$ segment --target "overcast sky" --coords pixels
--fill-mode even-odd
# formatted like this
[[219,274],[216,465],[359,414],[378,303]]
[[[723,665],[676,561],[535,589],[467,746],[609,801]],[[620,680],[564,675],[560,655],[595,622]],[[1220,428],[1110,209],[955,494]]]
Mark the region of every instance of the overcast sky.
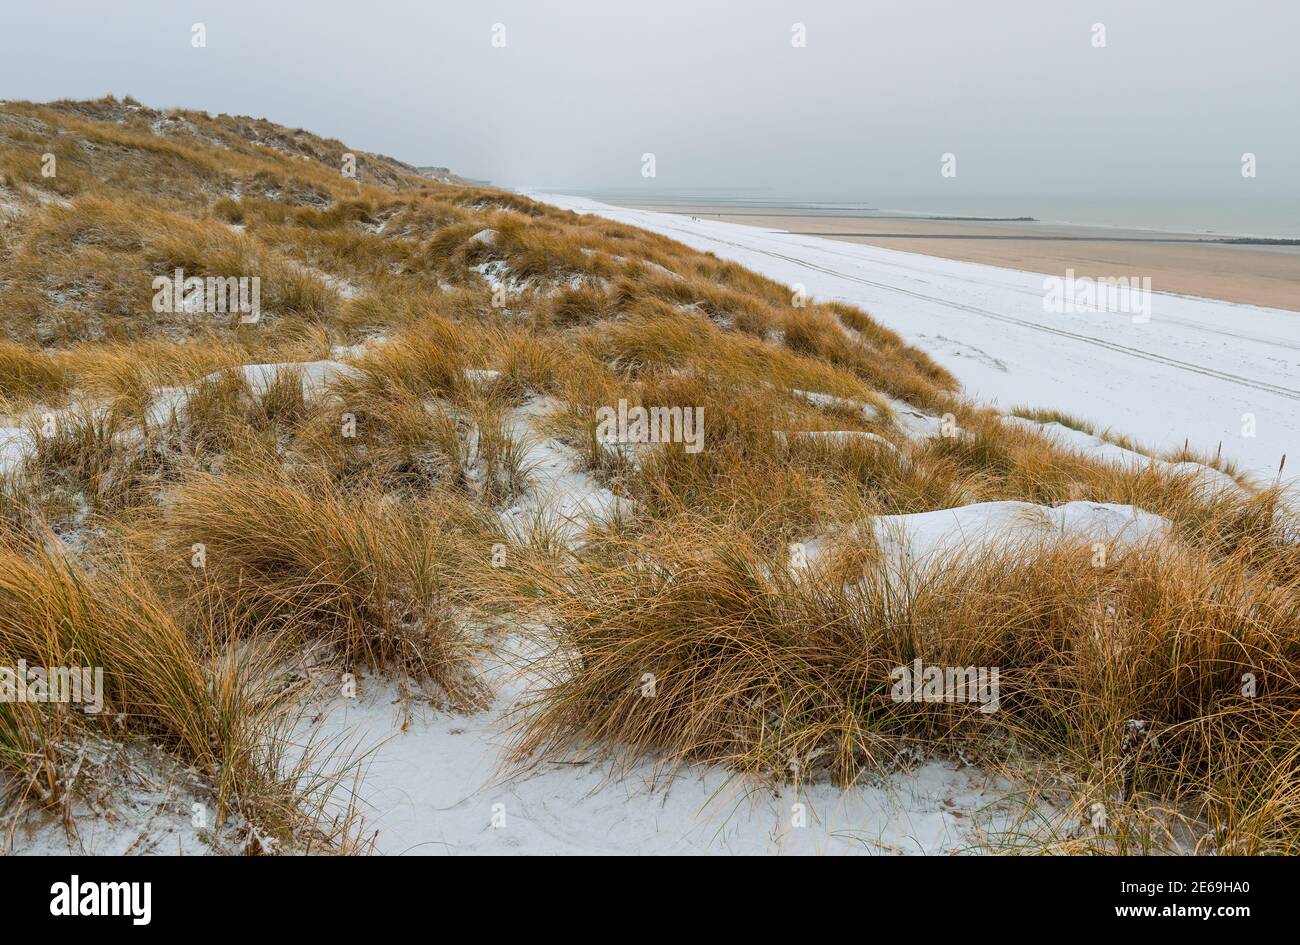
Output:
[[[106,0],[6,2],[0,31],[0,97],[41,100],[129,93],[149,105],[248,114],[338,137],[350,145],[508,185],[577,189],[642,187],[641,156],[652,151],[660,188],[765,187],[783,194],[884,201],[891,195],[948,192],[972,194],[1231,196],[1242,191],[1241,155],[1258,155],[1252,194],[1300,195],[1300,2],[1293,0],[905,0],[839,2],[755,0],[549,0],[545,2],[415,2],[411,0],[216,0]],[[941,155],[957,155],[957,179],[940,178]],[[206,26],[206,48],[193,48],[190,29],[198,21]],[[806,28],[806,47],[791,44],[795,23]],[[1105,25],[1105,48],[1092,45],[1097,23]],[[504,25],[504,48],[492,44],[495,24]]]

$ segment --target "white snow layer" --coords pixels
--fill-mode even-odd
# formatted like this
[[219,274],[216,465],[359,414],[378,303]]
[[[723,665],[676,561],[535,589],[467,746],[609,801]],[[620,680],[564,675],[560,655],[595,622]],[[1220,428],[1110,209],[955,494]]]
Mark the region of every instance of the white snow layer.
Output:
[[0,426],[0,476],[6,475],[16,469],[30,448],[30,436],[26,429],[19,427]]
[[1212,492],[1240,490],[1238,483],[1225,473],[1203,464],[1187,461],[1173,463],[1148,456],[1106,441],[1099,437],[1055,422],[1043,423],[1015,416],[1005,416],[1002,421],[1011,426],[1020,426],[1042,434],[1059,445],[1099,461],[1122,467],[1142,469],[1151,466],[1173,475],[1190,475],[1202,480],[1205,487]]
[[903,515],[877,516],[872,525],[888,561],[906,560],[921,568],[962,553],[976,553],[1001,544],[1015,547],[1044,544],[1068,538],[1129,545],[1156,539],[1166,534],[1169,524],[1165,519],[1129,505],[1075,501],[1053,508],[1020,501],[998,501],[972,504],[955,508]]
[[502,686],[494,707],[469,717],[424,713],[400,732],[395,694],[390,685],[370,682],[359,699],[337,699],[318,734],[354,740],[360,750],[372,749],[360,788],[361,812],[376,836],[376,851],[385,854],[745,854],[944,853],[973,849],[978,834],[987,838],[1060,820],[1051,808],[1040,802],[1030,810],[1012,785],[975,767],[935,761],[847,791],[825,783],[773,791],[716,766],[695,766],[670,775],[643,761],[624,775],[603,762],[545,763],[521,769],[503,768],[508,709],[532,683],[502,666],[496,674]]
[[942,568],[960,557],[1001,549],[1026,554],[1065,540],[1099,542],[1118,549],[1165,538],[1171,533],[1168,520],[1130,505],[1077,501],[1051,507],[1020,501],[993,501],[925,512],[872,517],[847,530],[815,537],[803,543],[810,564],[835,544],[837,534],[869,533],[879,545],[888,578],[900,582],[934,568]]
[[515,410],[509,420],[510,433],[524,448],[523,466],[531,483],[526,495],[502,513],[501,518],[507,535],[516,543],[526,543],[539,535],[551,535],[570,547],[578,542],[581,534],[589,524],[612,519],[626,509],[627,502],[599,484],[588,474],[577,469],[573,452],[558,440],[538,433],[537,421],[558,405],[552,398],[537,397]]

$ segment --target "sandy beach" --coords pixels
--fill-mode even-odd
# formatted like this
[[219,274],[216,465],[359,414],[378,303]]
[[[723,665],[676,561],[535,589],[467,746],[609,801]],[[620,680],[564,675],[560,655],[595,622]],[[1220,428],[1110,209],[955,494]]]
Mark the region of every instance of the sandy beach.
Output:
[[681,203],[639,204],[635,207],[872,245],[909,252],[1061,276],[1070,268],[1080,277],[1150,277],[1152,290],[1300,312],[1300,245],[1207,242],[1215,237],[1193,234],[1009,220],[942,219],[874,211],[827,211],[769,206],[750,209]]

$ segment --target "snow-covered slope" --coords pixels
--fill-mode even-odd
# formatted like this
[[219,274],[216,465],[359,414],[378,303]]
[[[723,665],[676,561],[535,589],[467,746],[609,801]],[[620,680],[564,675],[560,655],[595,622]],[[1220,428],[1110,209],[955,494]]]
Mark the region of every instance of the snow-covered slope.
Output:
[[[1053,313],[1045,311],[1043,275],[729,223],[610,206],[584,198],[533,193],[529,196],[575,212],[596,214],[648,229],[746,266],[789,285],[802,284],[815,300],[855,303],[951,370],[973,397],[1005,410],[1021,405],[1050,407],[1081,416],[1158,448],[1178,448],[1186,439],[1211,454],[1221,441],[1224,454],[1268,482],[1275,477],[1282,454],[1290,454],[1284,479],[1300,477],[1300,313],[1154,292],[1149,322],[1137,323],[1128,315],[1100,313]],[[1254,435],[1249,435],[1247,416],[1253,417]],[[1143,275],[1117,272],[1115,277]]]

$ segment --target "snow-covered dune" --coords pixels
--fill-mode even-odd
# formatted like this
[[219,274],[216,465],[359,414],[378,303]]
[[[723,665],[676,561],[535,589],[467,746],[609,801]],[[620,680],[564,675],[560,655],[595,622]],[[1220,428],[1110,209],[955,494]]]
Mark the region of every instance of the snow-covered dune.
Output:
[[[737,262],[786,284],[802,284],[815,300],[848,302],[862,307],[951,370],[972,396],[1005,410],[1018,405],[1047,406],[1084,417],[1158,448],[1176,448],[1186,440],[1212,454],[1221,441],[1224,456],[1239,460],[1247,470],[1271,482],[1283,454],[1291,455],[1283,478],[1300,476],[1300,313],[1161,293],[1155,284],[1149,321],[1136,323],[1129,315],[1102,313],[1055,313],[1044,310],[1044,275],[680,215],[620,208],[583,198],[533,193],[529,196],[575,212],[596,214],[666,235],[688,245]],[[1118,271],[1114,277],[1143,275]]]

